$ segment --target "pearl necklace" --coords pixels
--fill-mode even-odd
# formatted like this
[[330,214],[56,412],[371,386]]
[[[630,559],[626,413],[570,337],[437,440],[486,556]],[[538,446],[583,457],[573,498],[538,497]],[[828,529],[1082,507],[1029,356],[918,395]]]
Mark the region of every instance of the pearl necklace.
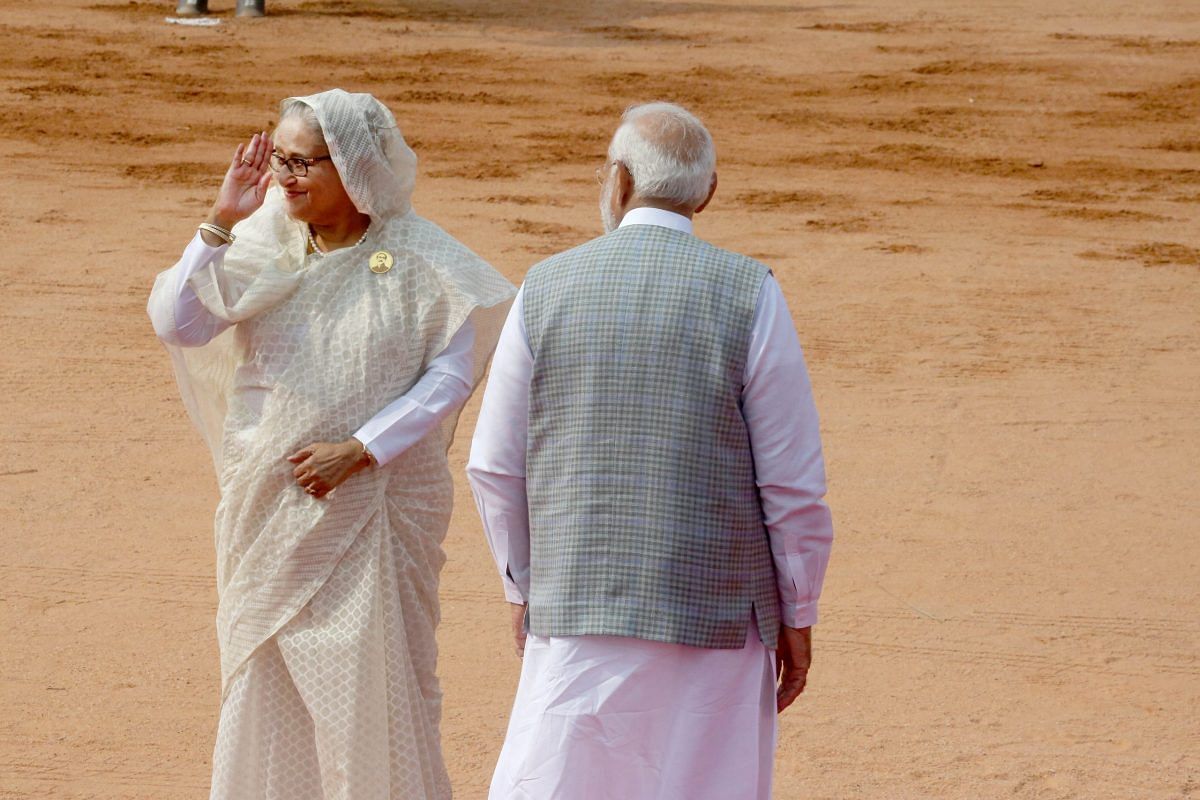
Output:
[[[315,255],[322,258],[327,254],[319,248],[314,237],[311,224],[306,225],[308,242]],[[369,222],[367,227],[358,241],[351,247],[356,247],[364,243],[369,232],[370,226]]]

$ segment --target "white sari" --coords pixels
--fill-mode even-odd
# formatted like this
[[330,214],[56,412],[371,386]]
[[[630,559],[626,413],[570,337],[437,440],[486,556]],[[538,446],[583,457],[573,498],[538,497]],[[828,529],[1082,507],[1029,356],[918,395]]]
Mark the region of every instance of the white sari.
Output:
[[[296,484],[287,455],[314,441],[342,441],[386,404],[407,392],[469,317],[475,329],[475,381],[480,379],[514,292],[512,285],[461,244],[408,208],[416,162],[386,108],[368,96],[334,91],[302,99],[316,110],[340,176],[359,209],[373,218],[365,243],[321,256],[306,255],[304,229],[284,215],[278,192],[272,189],[263,208],[239,226],[223,266],[211,265],[189,279],[208,312],[235,324],[203,348],[170,348],[186,406],[212,448],[221,491],[215,524],[223,701],[213,769],[213,798],[326,798],[446,798],[451,795],[439,744],[440,694],[436,677],[437,576],[444,559],[440,545],[449,522],[453,488],[446,457],[456,415],[387,465],[356,473],[323,501],[311,498]],[[394,257],[391,271],[378,275],[368,268],[368,257],[382,249]]]

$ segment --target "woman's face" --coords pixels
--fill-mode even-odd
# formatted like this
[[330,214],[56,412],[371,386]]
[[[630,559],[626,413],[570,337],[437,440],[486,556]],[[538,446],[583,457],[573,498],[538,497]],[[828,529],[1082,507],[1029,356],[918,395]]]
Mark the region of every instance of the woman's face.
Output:
[[329,151],[322,137],[297,117],[289,117],[281,121],[273,135],[274,151],[284,158],[298,157],[307,159],[325,157],[307,167],[307,174],[303,177],[292,175],[286,166],[274,173],[274,178],[284,192],[285,207],[289,216],[302,222],[320,225],[334,224],[358,212],[343,185],[332,161],[328,158]]

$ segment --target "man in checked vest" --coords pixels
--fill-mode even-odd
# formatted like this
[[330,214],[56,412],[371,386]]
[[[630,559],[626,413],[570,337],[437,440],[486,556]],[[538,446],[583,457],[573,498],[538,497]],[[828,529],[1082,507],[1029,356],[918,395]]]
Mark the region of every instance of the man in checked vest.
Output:
[[802,352],[782,292],[766,265],[715,247],[693,235],[692,217],[707,206],[717,187],[713,142],[701,122],[679,106],[652,102],[626,111],[599,174],[604,235],[531,268],[500,336],[467,471],[513,614],[515,645],[524,660],[512,716],[491,786],[490,800],[756,800],[770,797],[777,714],[794,702],[806,685],[817,606],[832,538],[817,417]]

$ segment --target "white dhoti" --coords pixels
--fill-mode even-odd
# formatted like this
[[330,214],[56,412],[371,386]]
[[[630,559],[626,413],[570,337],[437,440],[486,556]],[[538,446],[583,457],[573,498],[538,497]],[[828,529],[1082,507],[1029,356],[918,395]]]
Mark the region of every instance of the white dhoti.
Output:
[[774,653],[752,632],[741,650],[715,650],[612,636],[528,637],[518,690],[506,738],[491,785],[489,800],[765,800],[770,797],[776,729]]
[[[742,650],[712,650],[608,636],[529,638],[511,721],[491,787],[490,800],[763,800],[769,797],[776,726],[774,656],[752,632]],[[799,341],[779,285],[769,274],[762,283],[751,328],[740,401],[754,461],[754,473],[776,572],[782,623],[795,629],[814,625],[832,534],[832,520],[824,502],[825,478],[816,411]],[[501,334],[473,442],[467,471],[508,601],[524,605],[533,596],[527,472],[534,451],[530,448],[531,388],[536,360],[525,325],[524,289],[520,290]],[[620,225],[654,225],[692,234],[691,219],[663,209],[637,208],[626,213]],[[562,397],[563,405],[588,404],[589,395]],[[618,276],[624,266],[605,263]],[[680,337],[695,335],[689,327]]]

